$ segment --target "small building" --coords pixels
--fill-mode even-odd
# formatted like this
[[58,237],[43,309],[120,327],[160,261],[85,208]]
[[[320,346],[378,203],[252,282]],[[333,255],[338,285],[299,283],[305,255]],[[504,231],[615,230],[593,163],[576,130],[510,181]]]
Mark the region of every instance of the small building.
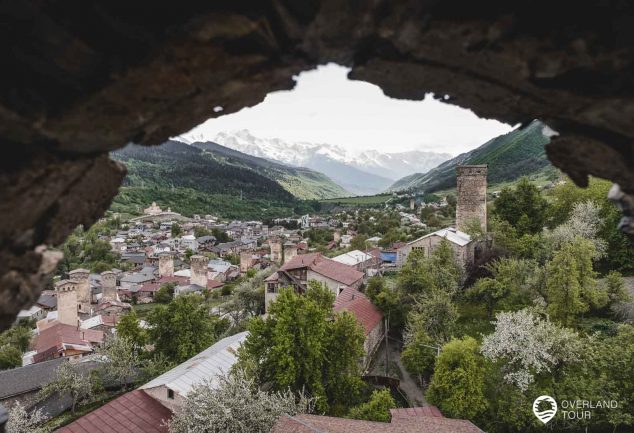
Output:
[[219,341],[192,358],[161,375],[139,388],[166,407],[172,410],[182,406],[192,388],[206,380],[210,380],[213,387],[217,384],[216,376],[229,372],[237,360],[237,351],[242,343],[246,340],[249,332],[242,332]]
[[465,271],[474,263],[474,248],[475,244],[469,235],[453,228],[446,228],[424,236],[408,243],[397,249],[397,266],[401,267],[406,263],[408,255],[414,250],[422,250],[425,257],[429,257],[443,240],[448,240],[455,254],[456,261]]
[[78,359],[93,352],[94,348],[102,343],[104,338],[103,332],[94,330],[85,329],[81,329],[75,326],[54,322],[37,333],[33,340],[32,345],[36,353],[33,357],[33,362],[36,363],[61,357],[67,357],[71,359]]
[[337,297],[334,304],[333,309],[336,312],[346,311],[352,314],[363,328],[365,337],[364,344],[365,355],[363,364],[367,367],[369,364],[373,355],[384,336],[383,316],[380,310],[360,291],[346,286]]
[[369,270],[374,270],[378,269],[379,263],[375,256],[372,255],[359,250],[355,250],[348,252],[332,258],[332,260],[342,263],[349,266],[353,267],[359,271],[367,274]]

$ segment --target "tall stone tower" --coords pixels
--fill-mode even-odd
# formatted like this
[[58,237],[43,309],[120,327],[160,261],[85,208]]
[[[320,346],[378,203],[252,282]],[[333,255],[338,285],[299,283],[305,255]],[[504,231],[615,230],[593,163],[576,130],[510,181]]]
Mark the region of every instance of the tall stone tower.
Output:
[[174,263],[173,256],[168,253],[160,253],[159,256],[159,277],[163,277],[165,276],[172,277],[174,274]]
[[194,255],[190,257],[190,284],[196,284],[203,287],[207,287],[208,276],[207,278],[209,258],[201,255]]
[[487,223],[487,202],[486,198],[488,165],[463,165],[457,167],[457,195],[456,218],[456,228],[461,231],[465,231],[471,221],[478,220],[486,233]]
[[270,249],[270,255],[271,261],[281,265],[283,253],[282,248],[283,248],[281,239],[278,237],[273,237],[269,239]]
[[118,299],[117,291],[116,286],[116,274],[112,271],[106,271],[101,273],[102,298],[102,302],[111,301],[117,301]]
[[298,252],[298,250],[297,245],[294,244],[290,242],[288,242],[284,244],[284,264],[288,263],[293,257],[297,256]]
[[248,250],[246,251],[241,251],[240,254],[240,271],[241,273],[245,273],[251,268],[252,262],[252,258],[253,254],[252,251]]
[[92,296],[89,277],[90,271],[80,268],[69,272],[69,279],[77,284],[77,300],[79,307],[79,313],[84,314],[91,314],[91,302]]
[[55,284],[55,288],[57,299],[57,311],[58,317],[57,319],[60,323],[73,326],[78,326],[78,310],[77,289],[77,285],[75,282],[68,280],[60,280]]

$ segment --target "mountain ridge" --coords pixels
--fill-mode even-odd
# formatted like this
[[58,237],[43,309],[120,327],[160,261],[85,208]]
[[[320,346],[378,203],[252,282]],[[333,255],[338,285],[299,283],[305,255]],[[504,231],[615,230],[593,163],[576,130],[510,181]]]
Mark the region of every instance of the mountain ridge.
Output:
[[494,138],[478,147],[444,162],[426,173],[415,173],[404,177],[393,183],[387,191],[417,191],[432,192],[450,188],[455,184],[455,166],[465,164],[489,164],[489,170],[488,180],[490,184],[513,180],[542,170],[550,165],[545,153],[544,146],[550,141],[549,137],[556,133],[539,120],[535,120],[523,128],[519,128]]

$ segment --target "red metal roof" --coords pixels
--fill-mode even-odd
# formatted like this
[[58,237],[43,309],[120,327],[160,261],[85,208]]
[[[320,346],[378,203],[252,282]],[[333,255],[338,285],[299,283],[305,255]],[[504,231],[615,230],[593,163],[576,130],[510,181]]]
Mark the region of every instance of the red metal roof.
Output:
[[344,310],[352,313],[363,327],[366,336],[380,323],[383,318],[381,311],[373,304],[369,300],[364,294],[353,288],[346,287],[337,297],[333,306],[334,312],[339,312]]
[[409,418],[423,416],[439,417],[443,417],[443,415],[439,409],[434,406],[428,405],[428,406],[408,408],[402,408],[390,409],[390,413],[393,421],[396,419],[405,418]]
[[48,328],[41,330],[39,334],[34,337],[33,346],[37,353],[33,360],[37,362],[46,358],[44,354],[50,355],[63,349],[63,344],[85,345],[90,346],[94,343],[101,343],[103,340],[103,332],[89,329],[79,329],[75,326],[64,324],[58,322]]
[[171,411],[141,390],[134,390],[123,395],[80,418],[72,423],[57,430],[60,433],[123,433],[130,432],[161,433],[168,433],[168,428],[163,424],[172,417]]

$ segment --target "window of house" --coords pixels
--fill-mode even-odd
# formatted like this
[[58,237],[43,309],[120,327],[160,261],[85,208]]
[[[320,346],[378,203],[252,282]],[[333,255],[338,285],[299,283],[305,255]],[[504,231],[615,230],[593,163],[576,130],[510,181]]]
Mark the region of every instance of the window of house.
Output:
[[168,388],[167,391],[167,398],[171,400],[175,399],[174,398],[174,392],[173,390]]

